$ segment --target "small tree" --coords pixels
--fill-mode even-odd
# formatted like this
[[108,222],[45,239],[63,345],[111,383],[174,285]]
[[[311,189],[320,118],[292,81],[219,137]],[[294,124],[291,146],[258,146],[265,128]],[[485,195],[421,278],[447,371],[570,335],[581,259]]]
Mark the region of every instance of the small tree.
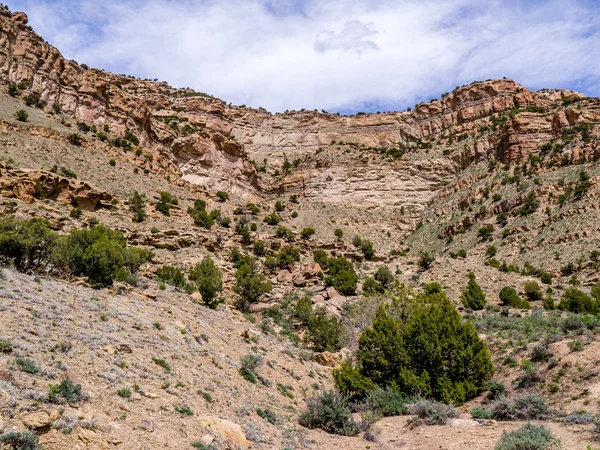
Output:
[[189,275],[189,278],[194,284],[200,293],[203,301],[208,307],[215,308],[219,303],[216,299],[217,295],[223,290],[222,285],[222,278],[220,270],[216,266],[213,261],[208,255],[202,261],[193,268]]
[[484,293],[481,288],[475,280],[475,276],[473,272],[469,272],[469,281],[467,285],[463,291],[461,298],[463,305],[467,308],[475,310],[479,310],[483,309],[486,303],[486,297]]
[[419,254],[418,266],[424,270],[427,270],[435,260],[435,256],[430,253],[426,251],[421,251]]
[[506,286],[502,288],[499,293],[499,298],[503,305],[510,306],[515,308],[519,308],[522,301],[517,292],[514,288]]
[[266,279],[262,273],[258,272],[255,261],[251,259],[245,259],[240,265],[235,275],[236,281],[233,289],[235,293],[239,295],[238,307],[243,310],[246,310],[249,304],[258,302],[263,294],[271,291],[272,287],[271,283]]
[[26,110],[21,109],[19,110],[17,110],[15,114],[17,120],[23,122],[27,122],[29,117],[29,115]]
[[336,240],[341,241],[343,238],[343,231],[340,229],[338,228],[334,230],[334,236],[338,239]]
[[382,286],[387,287],[394,282],[394,277],[390,269],[386,266],[380,266],[376,272],[374,276],[375,280],[382,284]]
[[359,235],[355,235],[352,241],[352,243],[356,248],[361,247],[362,243],[362,239]]
[[227,201],[229,198],[229,194],[226,192],[222,191],[218,191],[216,194],[216,195],[222,203],[223,202]]
[[310,227],[305,227],[301,232],[301,238],[306,240],[316,233],[316,231],[314,228]]
[[527,295],[528,300],[532,301],[541,300],[543,297],[542,292],[539,285],[536,281],[529,281],[524,283],[524,290],[526,297]]
[[145,219],[146,215],[145,206],[145,196],[137,191],[135,191],[129,199],[130,208],[134,215],[132,219],[133,222],[141,222]]
[[369,240],[363,240],[361,245],[361,249],[364,255],[367,260],[371,260],[373,257],[375,253],[373,246],[373,243]]

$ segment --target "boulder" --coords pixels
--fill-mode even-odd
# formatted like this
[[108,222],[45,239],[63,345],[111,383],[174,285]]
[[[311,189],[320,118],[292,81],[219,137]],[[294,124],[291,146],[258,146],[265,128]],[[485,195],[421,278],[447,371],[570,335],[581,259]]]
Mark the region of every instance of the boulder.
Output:
[[341,361],[341,357],[339,355],[326,351],[314,355],[315,362],[324,366],[330,367],[334,367],[338,365]]
[[37,429],[42,428],[49,425],[51,421],[50,416],[46,412],[41,411],[37,412],[31,413],[22,418],[23,424],[28,428],[33,429]]
[[248,449],[248,442],[241,426],[231,421],[213,416],[201,416],[197,418],[200,426],[222,436],[229,441],[233,446],[229,448],[234,448],[235,445],[239,446],[243,449]]
[[280,283],[288,283],[292,281],[292,275],[288,270],[284,269],[277,274],[277,281]]

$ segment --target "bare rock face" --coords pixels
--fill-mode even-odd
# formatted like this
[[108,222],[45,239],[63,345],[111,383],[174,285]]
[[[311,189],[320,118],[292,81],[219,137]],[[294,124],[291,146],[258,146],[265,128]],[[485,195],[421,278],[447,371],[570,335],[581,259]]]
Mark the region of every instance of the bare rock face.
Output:
[[15,22],[21,25],[27,25],[28,21],[28,16],[23,12],[16,12],[12,14],[11,19]]
[[33,203],[35,198],[49,198],[87,210],[93,210],[104,201],[107,205],[112,199],[112,195],[98,189],[89,183],[75,179],[63,177],[48,171],[40,170],[21,170],[11,169],[7,164],[0,162],[0,189],[5,196],[13,196],[27,203]]

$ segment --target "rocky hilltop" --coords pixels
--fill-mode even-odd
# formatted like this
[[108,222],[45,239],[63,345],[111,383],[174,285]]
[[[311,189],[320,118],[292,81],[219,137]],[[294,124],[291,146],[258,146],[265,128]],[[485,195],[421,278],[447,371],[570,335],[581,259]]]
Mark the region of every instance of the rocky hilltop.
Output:
[[[0,430],[33,430],[45,448],[187,448],[275,448],[424,449],[493,448],[501,433],[522,425],[513,420],[541,419],[569,450],[594,445],[592,405],[600,400],[600,385],[596,365],[600,279],[600,100],[567,90],[531,91],[509,79],[477,81],[406,111],[347,116],[308,110],[279,113],[233,105],[204,93],[171,87],[168,83],[115,74],[66,59],[29,26],[26,14],[0,7],[0,261]],[[439,282],[464,323],[473,323],[492,354],[496,382],[510,399],[532,394],[545,413],[535,417],[516,413],[498,416],[499,403],[484,392],[462,404],[451,421],[432,427],[407,416],[381,417],[366,414],[359,436],[337,436],[298,425],[307,400],[333,386],[331,369],[357,356],[358,337],[371,323],[379,304],[437,287],[429,282]],[[99,282],[94,271],[79,267],[56,249],[69,236],[75,248],[102,231],[111,237],[93,261],[99,267],[120,260],[118,271]],[[209,256],[222,280],[219,303],[208,308],[192,273]],[[84,391],[73,402],[55,397],[67,379]],[[485,307],[475,308],[465,300],[474,283],[482,290]],[[19,241],[30,253],[20,259],[13,241]],[[473,407],[491,408],[486,417],[471,412]],[[40,239],[45,251],[33,251]],[[318,335],[314,323],[325,323]]]

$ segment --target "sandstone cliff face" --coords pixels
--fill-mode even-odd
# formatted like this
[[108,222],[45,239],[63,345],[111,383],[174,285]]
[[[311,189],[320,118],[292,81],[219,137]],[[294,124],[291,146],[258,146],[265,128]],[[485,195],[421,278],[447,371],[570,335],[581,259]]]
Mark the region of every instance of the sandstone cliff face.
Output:
[[[231,106],[218,99],[188,90],[175,90],[165,83],[138,79],[88,68],[63,58],[60,53],[26,26],[27,18],[23,13],[12,13],[0,7],[0,80],[7,84],[21,84],[27,93],[38,95],[49,111],[56,105],[66,114],[97,125],[107,125],[123,134],[128,128],[137,134],[142,146],[159,152],[180,169],[180,179],[215,190],[224,190],[248,199],[296,192],[308,199],[366,208],[375,207],[392,209],[404,206],[417,214],[440,189],[459,178],[460,173],[473,162],[493,158],[506,163],[538,150],[539,146],[558,136],[563,128],[600,119],[598,107],[579,110],[573,106],[558,108],[565,101],[577,100],[581,95],[571,91],[530,91],[509,79],[478,82],[458,88],[441,99],[417,105],[412,111],[377,114],[362,114],[350,117],[310,111],[300,111],[272,114],[264,110]],[[287,176],[260,176],[254,165],[264,165],[269,173],[285,161],[303,161]],[[373,150],[398,146],[409,151],[401,160],[382,159]]]

